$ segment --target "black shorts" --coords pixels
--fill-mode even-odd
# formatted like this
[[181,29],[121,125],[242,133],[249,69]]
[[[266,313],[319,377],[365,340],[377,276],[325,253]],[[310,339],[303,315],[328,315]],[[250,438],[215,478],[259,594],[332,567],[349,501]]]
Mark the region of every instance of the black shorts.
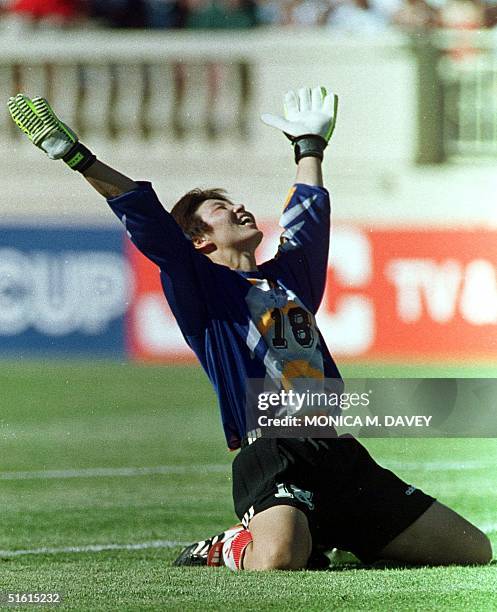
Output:
[[380,551],[430,507],[435,500],[420,490],[404,482],[390,471],[378,465],[363,446],[353,436],[347,435],[338,438],[316,439],[260,438],[240,451],[233,463],[233,494],[236,513],[246,527],[255,514],[277,505],[290,505],[302,510],[308,518],[314,549],[327,550],[334,548],[350,551],[364,562],[370,563],[377,559]]

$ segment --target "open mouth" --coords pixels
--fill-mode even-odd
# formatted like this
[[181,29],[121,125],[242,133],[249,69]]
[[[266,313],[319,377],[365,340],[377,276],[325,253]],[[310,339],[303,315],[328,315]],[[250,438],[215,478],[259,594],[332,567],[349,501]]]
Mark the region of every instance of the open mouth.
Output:
[[250,224],[255,225],[255,221],[254,217],[251,214],[245,213],[238,220],[239,225],[248,225]]

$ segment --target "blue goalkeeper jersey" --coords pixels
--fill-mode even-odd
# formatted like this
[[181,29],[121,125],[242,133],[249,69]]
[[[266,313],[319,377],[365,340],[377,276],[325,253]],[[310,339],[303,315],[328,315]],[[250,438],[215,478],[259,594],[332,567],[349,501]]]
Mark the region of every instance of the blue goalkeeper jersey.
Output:
[[241,272],[212,262],[208,257],[197,251],[170,214],[161,205],[150,183],[140,182],[138,188],[108,201],[111,208],[125,226],[129,237],[138,249],[159,267],[163,291],[187,343],[195,353],[214,387],[218,398],[225,435],[230,449],[239,448],[243,437],[247,434],[245,406],[248,380],[276,380],[341,378],[337,368],[316,325],[315,315],[322,298],[326,282],[330,227],[330,204],[327,189],[300,184],[293,185],[279,223],[283,228],[280,245],[274,258],[259,265],[257,271]]

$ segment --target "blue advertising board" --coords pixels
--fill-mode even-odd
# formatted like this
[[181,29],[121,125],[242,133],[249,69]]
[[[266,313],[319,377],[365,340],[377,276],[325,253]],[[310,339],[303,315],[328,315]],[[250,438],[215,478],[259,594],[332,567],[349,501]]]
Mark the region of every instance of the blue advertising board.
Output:
[[125,315],[132,286],[131,273],[125,255],[123,233],[118,227],[114,230],[95,228],[10,227],[0,226],[0,355],[20,358],[34,356],[44,357],[73,355],[125,357]]

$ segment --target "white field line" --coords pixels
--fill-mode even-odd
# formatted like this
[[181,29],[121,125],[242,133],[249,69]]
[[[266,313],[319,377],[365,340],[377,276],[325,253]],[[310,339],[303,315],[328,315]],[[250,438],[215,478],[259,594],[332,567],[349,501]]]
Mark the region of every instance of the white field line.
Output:
[[421,460],[417,461],[387,460],[385,461],[379,460],[380,465],[389,469],[429,471],[474,470],[490,468],[495,468],[495,460],[478,460],[456,461],[447,460],[425,461]]
[[130,544],[94,544],[78,546],[52,547],[44,547],[32,549],[20,550],[0,550],[0,558],[9,558],[27,555],[58,554],[71,553],[80,553],[99,552],[115,550],[135,550],[156,549],[171,548],[185,546],[189,543],[166,540],[152,540],[154,541]]
[[[188,545],[190,543],[170,540],[155,540],[141,543],[119,544],[112,543],[104,544],[95,544],[76,546],[52,547],[44,547],[32,549],[6,550],[0,550],[0,558],[12,558],[29,555],[45,555],[50,554],[55,555],[60,554],[95,553],[107,551],[120,551],[125,550],[130,551],[152,549],[163,549],[181,547]],[[488,523],[478,526],[488,535],[497,533],[497,523]]]
[[207,472],[214,473],[230,472],[230,466],[223,464],[193,464],[189,465],[163,465],[147,467],[130,467],[108,468],[102,467],[94,468],[36,471],[12,471],[0,472],[0,480],[19,480],[58,479],[112,477],[130,477],[159,474],[162,475],[167,475],[203,473]]
[[[0,472],[0,480],[37,480],[54,479],[132,477],[158,474],[163,475],[173,475],[203,473],[230,473],[230,468],[229,464],[217,464],[164,465],[146,467],[130,467],[108,468],[102,467],[78,469],[36,471],[10,471]],[[444,471],[474,470],[490,468],[495,468],[495,461],[485,460],[451,461],[402,461],[398,460],[386,461],[379,461],[384,467],[395,470]]]
[[[193,464],[189,466],[169,466],[110,468],[97,468],[74,470],[62,470],[23,472],[0,472],[0,480],[52,479],[67,478],[136,476],[151,474],[186,474],[194,472],[225,472],[229,468],[224,464],[211,464],[197,465]],[[95,544],[80,546],[69,546],[56,548],[46,547],[22,550],[0,550],[0,558],[7,558],[30,555],[100,552],[111,550],[138,550],[180,547],[187,543],[169,540],[155,540],[153,541],[130,544]],[[395,469],[417,469],[435,471],[480,469],[494,466],[494,462],[473,460],[465,462],[440,461],[432,462],[408,462],[396,461],[388,463],[388,467]],[[497,533],[497,523],[487,523],[479,527],[487,534]]]

